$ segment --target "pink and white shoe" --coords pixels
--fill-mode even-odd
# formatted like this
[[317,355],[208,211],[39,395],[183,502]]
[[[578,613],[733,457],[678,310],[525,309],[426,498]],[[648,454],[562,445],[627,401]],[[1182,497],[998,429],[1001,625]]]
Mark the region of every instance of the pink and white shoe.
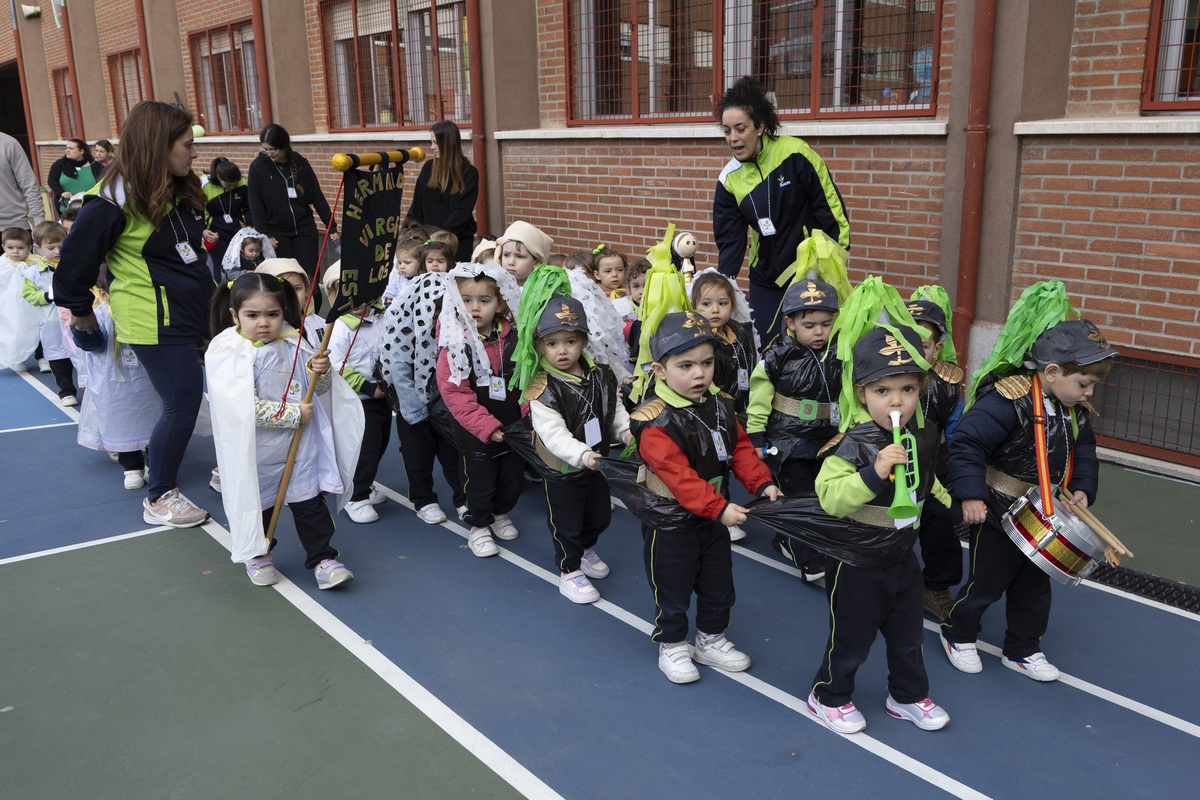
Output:
[[822,723],[835,732],[843,734],[852,734],[860,732],[865,729],[866,725],[864,717],[851,702],[839,707],[825,706],[818,701],[814,693],[811,691],[807,703],[809,709]]
[[938,730],[945,727],[950,721],[949,715],[928,697],[915,703],[903,704],[896,701],[889,695],[885,704],[885,711],[894,718],[910,721],[920,729],[928,731]]

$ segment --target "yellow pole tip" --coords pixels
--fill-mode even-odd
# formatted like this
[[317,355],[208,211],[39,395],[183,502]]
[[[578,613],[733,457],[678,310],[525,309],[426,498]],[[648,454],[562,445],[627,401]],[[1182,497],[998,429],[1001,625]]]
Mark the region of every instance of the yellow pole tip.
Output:
[[423,161],[426,156],[426,151],[420,146],[411,148],[410,152],[411,160],[418,162]]
[[336,170],[344,172],[351,168],[353,165],[353,160],[348,154],[335,154],[332,159],[332,165]]

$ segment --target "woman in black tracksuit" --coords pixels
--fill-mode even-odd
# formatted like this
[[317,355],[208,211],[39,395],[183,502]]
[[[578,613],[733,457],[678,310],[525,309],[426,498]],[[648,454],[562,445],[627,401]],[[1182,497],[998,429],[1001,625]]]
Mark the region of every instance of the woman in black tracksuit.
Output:
[[[309,162],[290,148],[290,137],[282,126],[274,124],[265,127],[260,134],[261,152],[252,162],[247,173],[251,215],[256,229],[269,237],[279,258],[296,258],[312,280],[316,279],[320,240],[313,216],[314,208],[330,232],[329,239],[336,242],[339,236],[331,211]],[[319,302],[319,294],[314,293],[314,301]]]

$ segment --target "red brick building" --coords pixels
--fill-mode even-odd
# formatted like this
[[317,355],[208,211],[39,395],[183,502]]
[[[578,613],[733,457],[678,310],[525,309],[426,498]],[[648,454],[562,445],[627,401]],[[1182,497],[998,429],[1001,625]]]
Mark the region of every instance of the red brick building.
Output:
[[[1200,162],[1193,149],[1200,134],[1199,13],[1196,0],[1087,0],[976,2],[949,0],[503,0],[101,0],[68,3],[69,16],[60,29],[46,0],[40,17],[18,19],[14,37],[0,36],[0,74],[11,84],[19,38],[32,139],[43,177],[67,137],[116,140],[127,108],[142,98],[182,101],[209,130],[200,147],[204,160],[222,154],[245,166],[257,151],[257,131],[267,121],[281,123],[334,192],[331,154],[424,143],[431,122],[450,117],[479,142],[487,193],[479,227],[498,233],[509,220],[526,219],[551,233],[560,252],[604,242],[638,253],[658,239],[669,221],[700,236],[702,264],[714,264],[710,213],[715,177],[729,156],[711,113],[716,96],[739,75],[754,74],[775,96],[787,134],[802,136],[825,158],[842,193],[851,221],[853,274],[881,273],[905,292],[930,281],[944,284],[965,316],[973,299],[972,359],[979,360],[1020,289],[1039,278],[1062,278],[1079,308],[1129,353],[1104,397],[1104,433],[1124,447],[1200,466],[1196,397],[1200,373]],[[26,128],[12,101],[3,110],[6,131]]]

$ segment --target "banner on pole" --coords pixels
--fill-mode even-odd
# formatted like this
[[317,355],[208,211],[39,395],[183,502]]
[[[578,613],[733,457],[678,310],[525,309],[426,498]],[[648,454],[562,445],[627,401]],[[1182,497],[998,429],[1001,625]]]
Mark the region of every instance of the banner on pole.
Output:
[[337,305],[339,313],[343,313],[374,301],[381,297],[387,285],[394,255],[394,248],[403,218],[402,201],[404,182],[403,165],[395,164],[374,171],[351,169],[346,171],[343,180],[344,207],[341,228],[342,232],[341,281]]

